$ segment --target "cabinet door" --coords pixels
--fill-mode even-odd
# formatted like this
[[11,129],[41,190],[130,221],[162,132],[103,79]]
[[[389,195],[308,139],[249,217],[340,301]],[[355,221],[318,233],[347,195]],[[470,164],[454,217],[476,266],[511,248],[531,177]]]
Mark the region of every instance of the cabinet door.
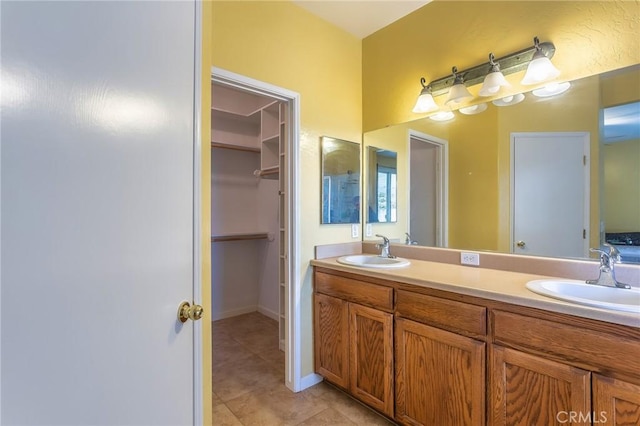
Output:
[[396,319],[396,419],[405,424],[416,425],[454,425],[484,425],[485,399],[485,343],[436,328],[405,319]]
[[594,423],[600,423],[604,425],[640,425],[640,386],[619,380],[610,378],[593,373],[593,411]]
[[394,399],[393,382],[393,315],[367,307],[351,303],[349,307],[350,369],[350,390],[353,395],[372,407],[393,418]]
[[315,347],[315,368],[316,372],[332,383],[343,388],[348,389],[349,370],[348,311],[348,302],[332,297],[316,293],[314,297],[315,303],[314,309]]
[[591,410],[591,398],[590,372],[550,360],[494,345],[492,345],[490,356],[490,396],[489,425],[521,425],[591,425],[591,420],[588,415]]

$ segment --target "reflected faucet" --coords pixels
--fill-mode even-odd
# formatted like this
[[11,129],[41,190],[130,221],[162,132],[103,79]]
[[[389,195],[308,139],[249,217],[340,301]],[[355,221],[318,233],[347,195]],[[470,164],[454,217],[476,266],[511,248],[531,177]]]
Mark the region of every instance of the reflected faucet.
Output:
[[376,248],[380,249],[381,250],[380,257],[391,258],[395,258],[395,256],[391,255],[389,249],[390,251],[390,243],[389,239],[385,236],[376,233],[376,237],[379,237],[383,239],[383,242],[379,244],[376,244]]
[[586,283],[591,284],[628,289],[632,288],[629,285],[618,282],[615,277],[615,264],[620,262],[620,254],[616,247],[608,243],[604,243],[603,245],[608,251],[595,248],[590,248],[590,252],[596,252],[600,254],[600,262],[599,277],[594,280],[587,280]]
[[413,241],[411,238],[410,234],[408,232],[404,234],[406,235],[405,243],[407,245],[416,245],[418,244],[417,241]]

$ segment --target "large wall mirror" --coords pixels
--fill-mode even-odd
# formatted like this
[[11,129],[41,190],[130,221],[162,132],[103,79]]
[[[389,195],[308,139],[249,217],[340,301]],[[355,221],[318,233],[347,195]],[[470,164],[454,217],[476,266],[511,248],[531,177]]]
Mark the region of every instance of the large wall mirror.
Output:
[[329,137],[322,137],[321,142],[322,155],[321,174],[322,199],[321,206],[321,224],[339,224],[360,223],[360,144]]
[[366,223],[385,222],[397,222],[397,153],[394,151],[383,149],[372,146],[368,146],[366,150],[366,163],[367,171],[366,188],[367,212]]
[[[473,115],[464,115],[456,112],[453,120],[440,122],[425,118],[364,133],[365,152],[369,152],[369,146],[379,147],[384,140],[384,149],[397,152],[398,176],[397,226],[386,230],[390,237],[403,242],[404,232],[411,232],[409,218],[409,160],[410,132],[418,132],[448,144],[448,169],[444,194],[446,237],[437,245],[466,250],[484,250],[518,254],[589,258],[588,247],[597,247],[607,240],[621,248],[624,262],[640,262],[640,75],[640,64],[631,67],[572,81],[569,90],[556,96],[537,97],[527,92],[523,101],[515,105],[499,107],[489,103],[483,112]],[[518,247],[513,228],[514,200],[528,195],[516,190],[512,171],[514,136],[536,134],[587,135],[585,158],[579,158],[586,163],[586,205],[584,209],[584,226],[580,225],[580,239],[584,239],[583,252],[573,255],[529,253],[525,241]],[[549,246],[560,245],[564,239],[556,234],[548,237]],[[559,156],[558,145],[551,144],[547,151],[548,158]],[[548,224],[538,223],[541,230],[549,228]],[[541,175],[533,175],[532,179],[541,179]],[[561,173],[558,183],[565,181]]]

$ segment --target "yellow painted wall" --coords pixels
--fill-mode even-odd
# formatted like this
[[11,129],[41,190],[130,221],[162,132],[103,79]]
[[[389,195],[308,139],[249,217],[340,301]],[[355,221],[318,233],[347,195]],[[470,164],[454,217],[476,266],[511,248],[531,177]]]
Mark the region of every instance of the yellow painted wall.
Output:
[[211,399],[212,401],[212,353],[211,330],[211,249],[210,239],[211,231],[210,221],[211,209],[210,196],[211,198],[210,176],[211,170],[209,141],[211,140],[211,116],[209,112],[211,107],[211,88],[210,81],[212,30],[212,8],[210,2],[202,2],[202,61],[201,78],[202,82],[201,105],[201,213],[201,264],[202,298],[201,303],[204,309],[204,314],[201,320],[202,334],[203,412],[203,425],[212,425],[213,421]]
[[492,108],[480,114],[468,116],[458,114],[450,131],[449,152],[449,246],[467,249],[490,250],[497,250],[498,228],[497,198],[498,194],[498,165],[496,160],[498,156],[498,108]]
[[[632,141],[620,142],[603,146],[604,158],[604,191],[603,196],[604,204],[603,208],[606,227],[606,232],[640,232],[640,166],[640,140],[636,139]],[[607,206],[615,206],[615,208],[607,208]]]
[[361,55],[361,40],[320,19],[290,2],[270,1],[247,2],[243,1],[217,1],[213,3],[211,58],[211,65],[297,92],[301,95],[300,172],[298,183],[301,197],[298,210],[301,226],[299,267],[302,281],[301,296],[302,373],[303,377],[313,372],[312,323],[312,293],[310,260],[314,254],[314,245],[355,241],[351,238],[350,225],[320,225],[320,137],[325,135],[360,143],[362,138]]
[[[640,46],[638,42],[640,31],[640,3],[636,0],[584,1],[461,1],[436,0],[364,39],[363,44],[363,127],[367,131],[419,118],[411,110],[421,88],[419,81],[422,76],[429,81],[450,75],[452,66],[456,66],[461,70],[487,62],[489,51],[499,57],[532,46],[534,36],[554,43],[557,50],[552,62],[562,71],[561,80],[572,80],[635,64],[640,62]],[[521,79],[523,72],[508,77],[513,84]],[[435,101],[442,105],[446,96],[438,96]],[[480,84],[470,89],[473,94],[478,92]]]

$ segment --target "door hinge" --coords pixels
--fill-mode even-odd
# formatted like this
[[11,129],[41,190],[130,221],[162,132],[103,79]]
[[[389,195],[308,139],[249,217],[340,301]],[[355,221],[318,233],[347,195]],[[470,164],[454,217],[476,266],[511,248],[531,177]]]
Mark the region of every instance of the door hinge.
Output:
[[586,229],[583,229],[583,239],[586,239]]
[[587,156],[585,155],[583,155],[583,165],[585,165],[586,167],[587,163]]

